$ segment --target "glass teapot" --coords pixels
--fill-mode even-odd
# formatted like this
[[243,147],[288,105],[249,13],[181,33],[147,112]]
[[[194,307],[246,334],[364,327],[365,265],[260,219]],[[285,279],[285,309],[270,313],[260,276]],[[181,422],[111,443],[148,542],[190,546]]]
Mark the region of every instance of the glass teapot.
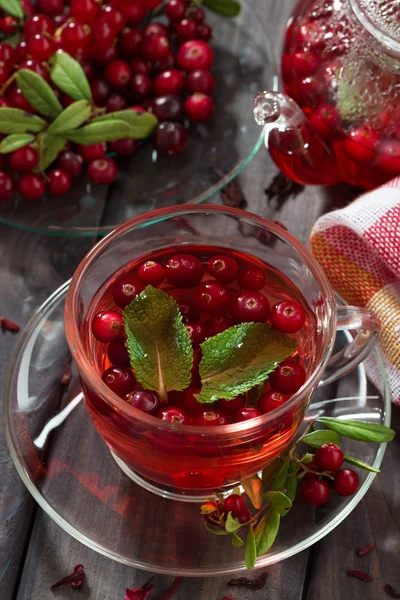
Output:
[[265,143],[278,167],[288,176],[299,183],[329,185],[343,181],[365,189],[371,189],[400,174],[400,0],[300,0],[286,28],[281,67],[284,93],[260,92],[255,99],[254,113],[257,122],[265,128]]

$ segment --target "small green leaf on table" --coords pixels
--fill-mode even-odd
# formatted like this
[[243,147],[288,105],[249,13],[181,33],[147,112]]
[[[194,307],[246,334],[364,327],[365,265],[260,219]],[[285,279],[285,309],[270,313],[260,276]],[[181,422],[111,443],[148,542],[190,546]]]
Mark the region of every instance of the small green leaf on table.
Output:
[[244,562],[247,569],[252,569],[254,568],[257,555],[257,551],[255,538],[255,534],[252,526],[250,525],[247,536],[246,542]]
[[232,536],[232,545],[237,548],[241,547],[244,545],[244,541],[235,533],[233,533]]
[[316,430],[309,433],[303,437],[301,441],[313,447],[318,448],[326,443],[332,443],[338,445],[340,444],[340,440],[339,436],[335,431],[327,430]]
[[201,344],[202,356],[199,368],[202,385],[201,391],[195,398],[201,403],[211,403],[219,399],[232,399],[266,380],[269,374],[276,369],[279,363],[292,354],[295,349],[295,342],[287,336],[278,332],[265,323],[244,323],[230,328],[219,334],[210,338]]
[[227,516],[225,524],[225,530],[230,533],[235,533],[240,527],[241,526],[237,518],[232,517],[232,512],[230,511]]
[[263,495],[267,501],[281,516],[285,516],[292,506],[292,501],[283,493],[279,491],[270,491]]
[[263,485],[261,480],[257,474],[252,476],[245,479],[241,480],[241,484],[253,505],[257,510],[261,508],[262,504],[263,496]]
[[23,96],[36,111],[42,115],[54,119],[62,112],[63,108],[49,84],[38,74],[28,69],[20,69],[17,74],[17,84],[21,91]]
[[95,120],[77,130],[68,133],[66,136],[70,141],[83,145],[88,145],[98,143],[109,142],[125,138],[133,138],[131,127],[125,122],[121,120],[117,120],[101,121]]
[[238,0],[203,0],[203,5],[217,13],[227,17],[233,17],[237,16],[240,12],[241,6]]
[[369,422],[352,420],[345,420],[329,417],[321,417],[316,421],[329,429],[336,432],[340,435],[354,440],[381,443],[390,442],[395,437],[395,431],[383,425]]
[[148,112],[143,112],[128,109],[109,113],[96,118],[93,122],[102,122],[112,120],[121,120],[127,123],[131,128],[131,136],[135,139],[143,139],[149,137],[152,133],[157,125],[158,121],[154,115]]
[[21,5],[20,0],[0,0],[0,7],[5,13],[14,17],[20,20],[24,18],[24,13]]
[[11,134],[2,140],[0,144],[0,153],[5,154],[10,153],[23,147],[29,144],[35,140],[35,137],[30,134],[21,133],[17,134]]
[[66,145],[66,139],[60,136],[48,135],[46,132],[41,138],[39,142],[40,160],[40,167],[43,171],[47,169],[56,159],[58,155]]
[[50,71],[50,75],[52,80],[58,88],[75,100],[80,100],[85,99],[92,102],[92,96],[90,86],[85,73],[79,62],[74,59],[66,52],[58,51],[51,59],[52,65]]
[[91,103],[87,100],[80,100],[71,104],[62,111],[49,127],[47,133],[54,135],[65,134],[75,130],[88,120],[91,114]]
[[376,473],[380,473],[380,470],[375,468],[364,462],[356,458],[345,455],[344,457],[344,461],[348,463],[370,472]]
[[282,491],[285,487],[288,471],[290,463],[290,459],[287,457],[282,463],[278,471],[275,473],[270,486],[273,491]]
[[24,111],[20,109],[4,107],[5,108],[0,108],[0,133],[5,134],[23,133],[30,132],[36,133],[41,131],[46,128],[47,124],[45,120],[38,116]]
[[298,484],[297,471],[297,467],[295,463],[291,462],[289,467],[285,484],[286,495],[293,504],[296,497],[297,488]]
[[156,391],[161,399],[166,400],[167,392],[172,390],[179,391],[186,389],[190,384],[193,361],[193,350],[188,332],[183,323],[177,302],[165,292],[148,285],[145,290],[134,299],[123,311],[128,350],[133,370],[137,379],[144,389]]
[[280,524],[280,519],[281,517],[278,511],[273,508],[267,515],[265,519],[263,529],[258,541],[257,546],[257,556],[267,553],[274,543],[278,533]]

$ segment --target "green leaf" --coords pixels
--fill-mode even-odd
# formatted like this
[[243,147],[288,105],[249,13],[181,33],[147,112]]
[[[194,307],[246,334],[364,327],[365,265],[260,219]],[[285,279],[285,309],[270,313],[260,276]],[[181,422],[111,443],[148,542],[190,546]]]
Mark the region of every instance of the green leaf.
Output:
[[256,474],[248,478],[241,480],[241,484],[253,505],[255,509],[260,509],[262,505],[263,495],[263,485],[261,480],[257,474]]
[[288,471],[287,478],[285,483],[286,495],[293,504],[296,497],[297,487],[298,483],[297,472],[297,467],[295,463],[291,461]]
[[232,545],[237,548],[241,547],[244,545],[244,541],[235,533],[233,533],[232,536]]
[[268,491],[264,496],[269,503],[281,516],[285,516],[292,506],[292,501],[283,493],[279,491]]
[[227,530],[213,528],[209,523],[205,522],[205,526],[208,531],[215,535],[222,536],[230,535],[230,533],[226,531]]
[[39,143],[40,155],[40,166],[42,170],[46,170],[54,161],[65,146],[66,142],[66,139],[62,137],[49,135],[47,133],[42,136]]
[[0,133],[6,134],[21,133],[25,133],[29,131],[36,133],[42,131],[47,125],[46,121],[40,117],[16,108],[11,108],[5,107],[0,109]]
[[278,458],[275,460],[269,465],[263,469],[262,474],[262,481],[265,486],[270,486],[272,481],[276,474],[280,469],[282,463],[280,458]]
[[38,74],[28,69],[20,69],[17,74],[17,84],[25,98],[36,111],[44,116],[54,119],[63,111],[62,106],[48,83]]
[[245,554],[244,560],[246,569],[252,569],[254,568],[257,555],[257,551],[255,539],[255,534],[252,526],[250,526],[248,532],[246,541]]
[[87,100],[80,100],[71,104],[63,110],[48,128],[48,133],[53,135],[66,134],[76,129],[86,122],[90,116],[91,112],[91,103]]
[[280,468],[274,476],[270,487],[274,491],[280,491],[285,489],[285,485],[289,467],[290,459],[286,458],[282,464]]
[[255,530],[255,534],[256,546],[258,546],[260,539],[264,529],[266,518],[267,520],[268,512],[266,512],[258,523],[256,528]]
[[203,5],[217,13],[227,17],[233,17],[237,16],[240,12],[241,6],[238,0],[203,0]]
[[230,511],[227,516],[225,524],[225,528],[227,532],[232,533],[236,532],[240,527],[241,526],[237,518],[232,517],[232,512]]
[[264,527],[258,542],[257,547],[257,555],[259,556],[267,553],[272,546],[276,539],[280,524],[280,519],[281,517],[278,511],[273,508],[268,515],[264,523]]
[[380,470],[375,468],[364,462],[356,458],[345,455],[344,457],[344,461],[348,463],[356,466],[362,469],[375,473],[380,473]]
[[241,495],[241,490],[239,486],[232,488],[231,494],[234,494]]
[[306,453],[301,459],[300,462],[303,464],[308,464],[312,462],[314,455],[310,453]]
[[80,100],[85,99],[92,102],[92,96],[89,83],[85,73],[79,62],[74,59],[68,54],[62,51],[58,51],[51,59],[52,64],[50,74],[52,80],[58,88],[75,100]]
[[361,441],[380,443],[390,442],[395,437],[395,431],[383,425],[368,422],[352,420],[345,420],[328,417],[321,417],[316,421],[322,424],[327,428],[336,432],[345,437]]
[[10,15],[20,20],[24,18],[24,13],[21,4],[19,0],[0,0],[0,8]]
[[35,140],[34,136],[30,134],[18,133],[20,134],[11,134],[2,140],[0,144],[0,153],[3,154],[9,153],[14,151],[25,146]]
[[317,430],[310,433],[303,437],[301,441],[313,447],[318,448],[326,443],[333,443],[339,446],[340,442],[340,439],[338,435],[335,431],[325,430]]
[[88,145],[96,143],[109,142],[125,138],[133,138],[131,127],[126,122],[119,120],[111,120],[102,122],[93,121],[81,128],[67,134],[69,140],[82,145]]
[[134,299],[123,311],[128,350],[132,367],[137,379],[144,389],[156,391],[161,399],[166,399],[167,392],[173,390],[179,391],[187,388],[190,384],[193,361],[193,350],[188,332],[182,321],[182,317],[177,302],[165,292],[148,285],[145,290]]
[[113,120],[121,120],[127,123],[131,128],[131,136],[135,139],[141,139],[149,137],[152,133],[158,122],[157,118],[152,114],[148,112],[143,112],[126,109],[127,110],[118,111],[105,114],[95,119],[94,122]]
[[195,398],[202,403],[211,403],[221,398],[232,399],[266,380],[269,374],[276,369],[279,363],[292,354],[295,349],[295,342],[287,336],[278,332],[265,323],[245,323],[232,327],[217,335],[208,339],[201,344],[202,356],[199,368],[202,382],[202,390]]

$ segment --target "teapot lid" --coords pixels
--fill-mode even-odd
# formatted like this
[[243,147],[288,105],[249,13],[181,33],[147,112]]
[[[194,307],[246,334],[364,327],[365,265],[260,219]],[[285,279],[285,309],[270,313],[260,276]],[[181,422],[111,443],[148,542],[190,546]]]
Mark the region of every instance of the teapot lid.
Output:
[[352,9],[358,19],[368,32],[389,50],[400,55],[400,15],[399,0],[349,0]]

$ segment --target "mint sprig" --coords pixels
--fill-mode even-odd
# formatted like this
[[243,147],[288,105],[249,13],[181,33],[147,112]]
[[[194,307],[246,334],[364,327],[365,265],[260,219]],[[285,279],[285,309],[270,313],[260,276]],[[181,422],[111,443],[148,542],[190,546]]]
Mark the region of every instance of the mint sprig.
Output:
[[278,332],[265,323],[245,323],[233,327],[201,343],[202,357],[199,368],[202,385],[201,391],[195,398],[201,403],[211,403],[219,399],[233,399],[238,395],[246,392],[255,386],[265,381],[270,373],[275,370],[279,363],[292,354],[296,347],[295,342],[287,336]]
[[123,314],[128,350],[133,370],[138,381],[145,389],[156,391],[162,400],[166,400],[168,392],[173,390],[180,391],[186,389],[190,384],[193,361],[193,351],[189,334],[182,321],[182,317],[177,302],[170,296],[161,290],[149,286],[140,294],[124,309]]

